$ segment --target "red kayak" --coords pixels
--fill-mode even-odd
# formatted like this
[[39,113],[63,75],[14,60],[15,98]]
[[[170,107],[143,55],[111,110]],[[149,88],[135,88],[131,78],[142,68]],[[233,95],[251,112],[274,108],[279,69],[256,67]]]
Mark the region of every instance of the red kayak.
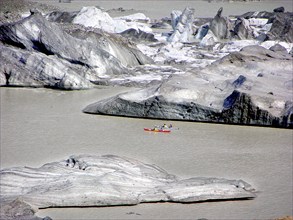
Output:
[[158,132],[162,132],[167,133],[171,132],[171,130],[166,129],[152,128],[144,128],[144,131]]

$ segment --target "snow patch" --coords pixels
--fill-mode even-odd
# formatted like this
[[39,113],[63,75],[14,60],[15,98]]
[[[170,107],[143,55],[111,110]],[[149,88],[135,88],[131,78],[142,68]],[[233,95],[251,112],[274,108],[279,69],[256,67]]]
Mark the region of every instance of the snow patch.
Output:
[[172,99],[176,99],[181,100],[183,99],[187,101],[194,100],[196,100],[197,99],[199,95],[198,91],[193,90],[189,89],[180,89],[182,90],[178,90],[170,94],[170,98]]
[[140,30],[146,32],[152,32],[152,29],[147,26],[147,24],[144,24],[136,21],[135,19],[140,18],[145,18],[146,20],[146,16],[142,16],[143,14],[141,13],[127,16],[123,17],[118,17],[113,19],[108,13],[101,10],[93,6],[91,7],[83,7],[73,20],[73,23],[83,25],[87,27],[92,27],[99,28],[107,32],[114,33],[120,33],[124,31],[132,28],[136,30]]
[[153,92],[153,90],[145,89],[144,89],[137,91],[133,92],[125,93],[118,96],[122,99],[131,101],[136,102],[144,101],[144,100],[157,96],[159,94],[158,91]]
[[133,21],[140,21],[149,22],[150,20],[151,19],[142,13],[136,13],[134,14],[133,14],[125,16],[118,17],[114,17],[114,20],[118,20]]

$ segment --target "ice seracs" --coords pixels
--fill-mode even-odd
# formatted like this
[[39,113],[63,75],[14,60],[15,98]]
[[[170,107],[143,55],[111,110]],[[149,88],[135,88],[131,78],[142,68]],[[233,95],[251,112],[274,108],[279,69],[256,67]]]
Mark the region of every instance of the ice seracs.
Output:
[[96,7],[93,6],[89,7],[83,7],[71,22],[75,24],[80,24],[89,27],[99,28],[107,32],[114,33],[120,33],[126,30],[131,29],[140,30],[146,32],[150,32],[153,30],[147,26],[147,22],[149,22],[149,18],[147,18],[143,13],[138,13],[131,15],[120,17],[113,18],[106,12]]
[[72,23],[79,24],[83,25],[87,27],[93,27],[102,29],[108,32],[109,32],[113,33],[115,29],[114,22],[107,12],[103,12],[101,9],[91,6],[93,7],[83,7],[75,17],[72,22]]
[[168,39],[169,42],[190,42],[194,40],[194,30],[193,26],[194,14],[194,9],[186,7],[180,16],[178,11],[175,11],[171,13],[172,18],[172,22],[173,32],[171,36]]

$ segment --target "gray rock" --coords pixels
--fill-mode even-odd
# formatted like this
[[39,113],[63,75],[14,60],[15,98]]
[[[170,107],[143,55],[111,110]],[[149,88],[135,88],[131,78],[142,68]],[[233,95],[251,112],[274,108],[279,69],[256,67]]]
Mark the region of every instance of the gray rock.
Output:
[[51,12],[46,15],[46,19],[52,22],[65,23],[71,23],[75,17],[78,13],[79,12],[68,12],[58,11],[55,11]]
[[79,156],[72,156],[68,159],[57,162],[48,163],[39,168],[20,167],[5,169],[1,170],[0,174],[1,180],[0,184],[1,188],[1,202],[8,202],[19,198],[24,201],[37,208],[55,207],[90,206],[134,205],[144,202],[176,202],[185,203],[214,200],[222,200],[252,198],[256,197],[254,190],[250,185],[242,180],[230,180],[218,178],[209,178],[199,177],[179,180],[178,177],[168,173],[158,166],[147,164],[128,158],[110,155],[100,156],[81,155]]
[[35,214],[37,210],[37,208],[33,208],[33,207],[22,200],[18,198],[11,202],[5,203],[6,202],[1,202],[0,213],[0,219],[11,220],[52,220],[49,216],[42,218],[35,216]]
[[270,50],[279,54],[283,55],[283,56],[288,58],[289,60],[291,57],[291,56],[288,52],[286,48],[279,44],[275,44],[275,45],[269,48],[269,50]]
[[242,17],[246,19],[253,18],[265,18],[270,20],[271,18],[272,20],[275,15],[276,14],[272,12],[262,11],[254,11],[245,13],[244,14],[239,16],[240,17]]
[[[99,101],[88,106],[83,111],[86,113],[91,113],[128,116],[136,117],[201,121],[242,124],[261,125],[281,127],[293,127],[293,122],[292,111],[293,105],[291,98],[292,90],[289,85],[292,79],[292,70],[291,68],[292,58],[287,55],[269,50],[259,46],[247,46],[239,52],[235,52],[228,55],[199,71],[182,75],[173,76],[168,80],[160,85],[151,87],[137,91],[119,95],[105,100]],[[268,95],[269,92],[273,92],[273,95]],[[261,72],[263,77],[259,77]]]
[[272,26],[268,34],[269,38],[269,40],[279,40],[288,42],[293,43],[293,15],[292,11],[291,13],[287,12],[289,13],[277,13],[272,22]]
[[281,13],[285,12],[285,11],[284,7],[280,6],[282,7],[275,8],[273,11],[273,12],[277,12]]
[[279,52],[283,52],[281,53],[285,52],[287,53],[287,52],[286,48],[279,44],[276,44],[268,49],[272,50],[270,51]]
[[147,33],[140,30],[133,29],[129,29],[119,34],[126,38],[131,40],[135,42],[140,42],[140,43],[145,41],[146,42],[155,42],[159,41],[155,38],[153,33]]
[[255,18],[264,18],[268,19],[268,23],[269,23],[273,24],[270,30],[267,34],[269,40],[277,40],[284,41],[292,43],[293,41],[293,13],[291,12],[282,12],[282,8],[278,11],[270,12],[263,11],[259,12],[248,12],[238,17],[246,18],[244,19]]
[[171,28],[170,24],[167,23],[169,22],[161,21],[157,21],[153,23],[152,22],[151,28],[154,29],[169,29]]

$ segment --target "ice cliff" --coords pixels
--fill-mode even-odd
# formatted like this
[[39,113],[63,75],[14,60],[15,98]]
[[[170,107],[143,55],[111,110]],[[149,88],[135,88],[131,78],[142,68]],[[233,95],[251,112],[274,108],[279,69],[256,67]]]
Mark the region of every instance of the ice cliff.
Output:
[[64,89],[80,89],[91,88],[95,82],[106,78],[110,78],[116,75],[122,75],[131,72],[128,68],[143,64],[151,63],[153,61],[144,55],[133,45],[126,43],[124,38],[95,30],[70,28],[72,34],[65,32],[61,27],[54,23],[47,21],[38,11],[32,12],[30,16],[17,22],[4,24],[0,26],[0,85],[13,86],[46,87]]

